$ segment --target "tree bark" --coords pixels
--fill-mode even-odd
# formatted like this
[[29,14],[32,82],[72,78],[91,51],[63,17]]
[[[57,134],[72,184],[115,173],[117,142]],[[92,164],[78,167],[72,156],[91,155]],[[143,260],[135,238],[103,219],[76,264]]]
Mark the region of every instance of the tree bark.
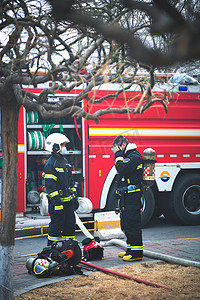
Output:
[[2,187],[1,210],[0,237],[0,300],[9,299],[13,299],[13,272],[14,246],[15,226],[17,191],[18,160],[18,128],[19,106],[13,94],[7,101],[1,99],[1,130],[3,162],[2,177]]

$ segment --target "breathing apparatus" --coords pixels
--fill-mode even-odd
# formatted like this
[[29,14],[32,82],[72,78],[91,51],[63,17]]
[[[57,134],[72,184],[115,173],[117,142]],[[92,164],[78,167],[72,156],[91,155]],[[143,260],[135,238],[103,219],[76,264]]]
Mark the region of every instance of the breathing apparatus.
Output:
[[142,181],[147,188],[153,185],[155,181],[155,167],[156,159],[155,161],[156,152],[152,148],[148,148],[143,151],[143,176]]
[[76,265],[80,262],[81,258],[81,250],[78,244],[78,242],[72,239],[65,241],[59,240],[55,242],[50,246],[45,247],[38,255],[35,259],[33,258],[29,258],[26,263],[26,267],[29,273],[35,274],[38,278],[43,277],[47,277],[61,273],[65,273],[67,275],[71,275],[76,269]]

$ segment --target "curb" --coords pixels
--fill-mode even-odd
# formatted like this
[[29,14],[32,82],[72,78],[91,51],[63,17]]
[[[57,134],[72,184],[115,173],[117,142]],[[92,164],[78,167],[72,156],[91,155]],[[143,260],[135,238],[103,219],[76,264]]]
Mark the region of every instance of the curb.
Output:
[[[186,259],[182,259],[159,253],[153,252],[146,250],[143,251],[144,256],[145,256],[156,259],[165,261],[171,263],[179,264],[185,266],[193,266],[199,268],[200,268],[200,262],[187,260]],[[114,244],[112,245],[116,245],[126,250],[127,247],[125,242],[121,240],[113,239],[104,244],[104,246]]]

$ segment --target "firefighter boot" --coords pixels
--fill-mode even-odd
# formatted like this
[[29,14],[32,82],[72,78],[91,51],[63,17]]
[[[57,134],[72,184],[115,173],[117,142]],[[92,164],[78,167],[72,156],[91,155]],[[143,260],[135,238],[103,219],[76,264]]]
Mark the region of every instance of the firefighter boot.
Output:
[[126,252],[120,252],[118,255],[118,257],[123,258],[125,256]]
[[130,246],[131,245],[127,245],[127,249],[125,253],[125,250],[124,252],[120,252],[118,255],[118,257],[122,258],[127,255],[129,255],[131,251]]
[[123,261],[128,261],[129,262],[142,260],[142,256],[140,257],[135,257],[131,255],[126,255],[123,257]]
[[128,261],[130,262],[135,261],[142,260],[143,256],[143,250],[133,250],[135,251],[131,251],[128,255],[124,255],[123,257],[123,261]]

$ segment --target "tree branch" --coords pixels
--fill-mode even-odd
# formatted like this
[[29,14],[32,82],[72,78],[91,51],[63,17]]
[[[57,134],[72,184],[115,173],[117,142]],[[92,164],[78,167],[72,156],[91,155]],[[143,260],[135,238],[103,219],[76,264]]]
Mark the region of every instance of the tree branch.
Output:
[[[144,2],[128,1],[122,1],[124,5],[133,8],[144,10],[150,15],[153,21],[152,26],[152,33],[156,29],[160,30],[158,34],[165,34],[172,31],[176,33],[177,29],[179,33],[179,39],[173,42],[167,54],[161,51],[151,49],[145,46],[139,39],[134,37],[129,31],[122,28],[117,24],[106,24],[102,18],[96,18],[71,8],[67,10],[65,8],[64,0],[49,0],[52,6],[52,12],[57,20],[68,20],[76,24],[92,27],[100,33],[107,39],[112,39],[121,44],[126,44],[129,49],[129,55],[131,59],[147,64],[151,64],[155,66],[165,66],[190,59],[200,59],[200,37],[198,28],[200,26],[200,22],[196,19],[194,23],[189,22],[185,22],[181,15],[165,0],[165,8],[161,10],[157,5],[157,1],[155,1],[155,5],[153,6]],[[162,22],[162,26],[158,26],[158,22]],[[63,11],[60,10],[61,5]],[[193,25],[193,24],[198,25],[198,27]],[[165,21],[163,23],[163,17]]]

